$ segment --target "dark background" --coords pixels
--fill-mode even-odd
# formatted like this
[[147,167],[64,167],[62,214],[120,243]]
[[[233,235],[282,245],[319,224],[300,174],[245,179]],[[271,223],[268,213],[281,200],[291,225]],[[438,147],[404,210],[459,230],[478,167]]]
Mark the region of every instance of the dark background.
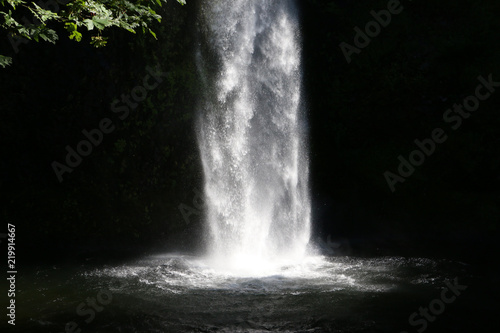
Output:
[[[401,1],[404,10],[347,64],[339,45],[342,41],[353,45],[354,26],[364,27],[372,18],[369,11],[387,9],[387,1],[328,1],[304,0],[300,3],[303,46],[304,96],[306,101],[310,135],[311,190],[313,210],[314,239],[330,237],[342,244],[337,253],[356,255],[393,255],[439,257],[487,263],[491,258],[500,219],[500,89],[488,99],[455,132],[442,120],[445,111],[474,92],[480,75],[500,81],[500,3],[493,1]],[[171,250],[189,251],[202,248],[204,231],[202,214],[196,208],[197,190],[201,190],[203,181],[195,132],[198,99],[202,89],[195,63],[198,0],[190,0],[185,7],[173,2],[162,8],[163,23],[156,26],[158,41],[149,36],[110,30],[110,44],[104,49],[93,49],[86,39],[80,43],[70,41],[62,30],[57,45],[31,42],[20,46],[16,55],[4,35],[0,44],[3,53],[13,55],[14,65],[0,70],[1,196],[0,219],[16,225],[16,241],[20,262],[70,260],[108,253],[135,255],[148,251]],[[429,138],[433,129],[443,128],[449,138],[403,183],[398,184],[392,193],[383,176],[385,171],[397,172],[399,154],[406,158],[416,147],[413,141]],[[112,134],[105,134],[102,143],[59,183],[51,166],[52,161],[64,163],[66,145],[74,147],[84,138],[81,130],[97,128],[100,119],[111,118],[116,128]],[[169,76],[123,121],[111,112],[110,103],[143,82],[147,66],[158,67]],[[178,207],[182,204],[197,211],[185,221]]]

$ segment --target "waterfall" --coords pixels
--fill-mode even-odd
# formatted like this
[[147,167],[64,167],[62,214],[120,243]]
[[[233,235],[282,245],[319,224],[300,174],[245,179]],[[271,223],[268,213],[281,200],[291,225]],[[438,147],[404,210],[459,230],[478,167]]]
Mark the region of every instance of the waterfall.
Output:
[[301,88],[301,55],[298,13],[295,0],[206,0],[201,4],[200,31],[200,45],[197,60],[203,91],[197,131],[204,174],[204,192],[207,204],[206,213],[209,254],[227,265],[260,265],[281,260],[295,260],[304,256],[310,235],[310,205],[308,179],[307,135]]

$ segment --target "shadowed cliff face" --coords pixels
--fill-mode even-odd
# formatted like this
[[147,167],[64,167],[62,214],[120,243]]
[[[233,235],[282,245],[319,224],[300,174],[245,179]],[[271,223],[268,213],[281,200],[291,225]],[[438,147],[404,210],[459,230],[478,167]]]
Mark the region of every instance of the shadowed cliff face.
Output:
[[[427,3],[399,2],[403,8],[400,13],[391,15],[390,23],[383,25],[374,17],[387,10],[389,2],[310,1],[301,4],[304,42],[304,77],[309,106],[311,137],[311,169],[313,201],[313,223],[325,241],[328,234],[337,239],[349,239],[359,247],[367,246],[368,252],[385,249],[409,249],[413,253],[421,251],[431,254],[448,253],[480,258],[479,253],[490,250],[491,239],[489,235],[497,232],[500,215],[497,203],[500,197],[499,168],[499,138],[496,131],[499,121],[497,91],[492,92],[483,86],[478,93],[491,95],[474,107],[477,87],[482,84],[479,77],[500,83],[499,61],[495,59],[500,47],[498,36],[493,33],[499,27],[493,18],[500,12],[498,4],[467,1],[459,3],[444,1],[435,6]],[[351,54],[349,64],[341,48],[342,42],[358,48],[360,52]],[[385,176],[386,171],[399,177],[393,191]],[[416,143],[428,142],[432,139],[435,146],[431,154]],[[446,140],[434,141],[433,134],[436,129],[441,129]],[[380,33],[366,32],[366,28],[378,25]],[[358,45],[365,37],[370,43]]]

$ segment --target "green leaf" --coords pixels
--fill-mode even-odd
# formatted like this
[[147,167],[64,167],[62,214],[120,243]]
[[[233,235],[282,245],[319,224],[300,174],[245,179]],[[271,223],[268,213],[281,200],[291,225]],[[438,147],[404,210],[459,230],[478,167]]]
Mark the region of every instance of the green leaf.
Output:
[[12,11],[11,13],[10,9],[8,13],[1,11],[3,12],[0,12],[4,17],[4,23],[0,24],[3,26],[1,27],[14,28],[19,29],[23,27],[23,26],[12,17]]
[[39,36],[45,41],[49,42],[53,44],[58,40],[58,36],[56,32],[54,30],[46,28],[47,29],[45,29],[39,33]]
[[36,7],[34,9],[30,7],[29,8],[29,9],[34,15],[39,20],[43,23],[45,24],[46,21],[59,19],[59,18],[58,14],[48,10],[42,8],[35,3],[32,4]]
[[82,34],[81,33],[77,31],[73,31],[70,35],[69,37],[70,39],[74,39],[78,42],[80,42],[82,38]]
[[1,55],[0,56],[0,66],[2,66],[4,68],[12,64],[12,59],[13,58]]
[[69,22],[65,23],[65,29],[69,32],[71,33],[72,32],[77,30],[77,26],[76,23],[72,22]]
[[[7,0],[7,2],[14,8],[12,9],[16,9],[16,5],[20,4],[24,4],[25,2],[26,1],[18,0]],[[4,1],[2,1],[2,6],[4,6]]]
[[100,18],[93,18],[92,20],[94,24],[97,29],[102,30],[106,27],[111,26],[113,22],[109,20]]
[[157,40],[157,36],[156,36],[155,32],[153,32],[150,28],[149,30],[150,34]]
[[94,26],[94,22],[90,19],[86,19],[82,22],[84,22],[86,26],[88,31],[89,31],[93,30]]
[[65,25],[66,30],[71,34],[69,34],[69,38],[73,40],[74,38],[77,42],[81,41],[82,35],[81,33],[77,31],[77,24],[73,22],[69,22],[65,23]]

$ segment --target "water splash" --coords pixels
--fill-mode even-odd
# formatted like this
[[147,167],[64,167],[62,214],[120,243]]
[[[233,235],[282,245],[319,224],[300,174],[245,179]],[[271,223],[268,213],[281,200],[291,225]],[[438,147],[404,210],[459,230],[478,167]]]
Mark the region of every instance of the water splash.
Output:
[[267,269],[269,265],[283,265],[299,261],[304,257],[310,236],[310,207],[308,183],[308,163],[301,93],[300,39],[297,8],[294,1],[237,0],[225,1],[204,1],[201,7],[201,34],[203,38],[198,55],[198,64],[205,92],[198,127],[198,138],[204,172],[209,234],[209,254],[219,266],[256,270],[260,268]]

